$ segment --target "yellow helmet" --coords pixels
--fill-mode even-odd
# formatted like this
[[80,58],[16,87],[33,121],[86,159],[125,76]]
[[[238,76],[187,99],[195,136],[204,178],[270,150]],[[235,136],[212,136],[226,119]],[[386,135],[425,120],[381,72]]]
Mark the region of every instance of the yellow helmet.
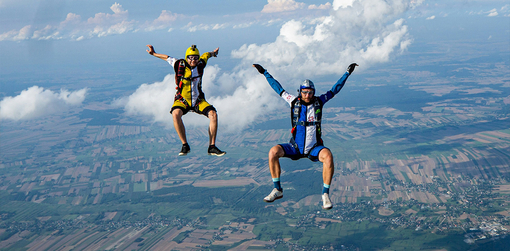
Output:
[[186,50],[185,58],[187,59],[188,56],[192,55],[196,55],[200,56],[199,50],[196,47],[196,45],[193,45]]

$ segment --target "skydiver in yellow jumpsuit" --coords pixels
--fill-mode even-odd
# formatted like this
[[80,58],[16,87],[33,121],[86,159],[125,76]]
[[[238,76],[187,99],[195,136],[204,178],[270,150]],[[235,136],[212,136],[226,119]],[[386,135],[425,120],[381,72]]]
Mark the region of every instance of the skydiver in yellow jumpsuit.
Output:
[[216,109],[205,100],[205,96],[201,89],[203,72],[209,58],[218,56],[219,47],[213,51],[204,53],[200,56],[199,51],[194,44],[186,50],[185,59],[177,59],[164,54],[156,53],[152,45],[147,45],[149,54],[166,61],[173,66],[176,74],[176,79],[177,91],[175,97],[174,103],[170,111],[173,118],[173,123],[177,133],[182,143],[182,148],[179,154],[181,156],[187,155],[190,151],[190,147],[187,141],[184,124],[183,125],[182,116],[191,111],[201,114],[209,118],[209,144],[208,155],[223,156],[226,152],[219,150],[215,145],[217,130],[217,116]]

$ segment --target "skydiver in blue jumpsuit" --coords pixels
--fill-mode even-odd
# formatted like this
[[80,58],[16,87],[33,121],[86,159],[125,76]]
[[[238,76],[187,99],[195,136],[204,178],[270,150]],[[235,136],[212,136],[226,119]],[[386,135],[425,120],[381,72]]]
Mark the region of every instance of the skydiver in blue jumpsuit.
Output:
[[315,88],[313,82],[307,79],[300,86],[298,96],[295,96],[285,91],[277,80],[272,77],[263,67],[257,64],[253,65],[259,72],[265,76],[269,84],[291,107],[292,133],[292,137],[289,143],[276,145],[269,150],[269,166],[274,186],[274,188],[269,195],[263,199],[267,202],[272,202],[283,197],[283,190],[280,183],[281,168],[280,167],[279,158],[286,157],[295,160],[306,157],[313,161],[319,161],[323,163],[323,188],[322,195],[323,209],[329,210],[333,207],[329,195],[329,190],[334,172],[334,165],[332,153],[328,148],[324,147],[321,136],[321,122],[323,105],[336,95],[343,87],[347,79],[358,65],[352,62],[348,67],[346,72],[329,91],[319,96],[314,96],[315,92]]

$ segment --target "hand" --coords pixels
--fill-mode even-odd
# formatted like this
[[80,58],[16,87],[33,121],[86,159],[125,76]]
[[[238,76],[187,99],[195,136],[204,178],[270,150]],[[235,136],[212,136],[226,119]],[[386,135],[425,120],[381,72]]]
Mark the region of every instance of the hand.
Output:
[[347,72],[350,74],[353,72],[356,66],[360,66],[358,64],[354,63],[353,63],[349,65],[347,69]]
[[265,70],[266,71],[261,65],[257,64],[253,64],[252,66],[256,68],[260,74],[264,74]]
[[150,49],[146,50],[150,55],[153,55],[155,53],[154,49],[152,45],[148,44],[149,45],[145,45]]
[[212,53],[213,57],[216,57],[219,51],[219,47],[215,49]]

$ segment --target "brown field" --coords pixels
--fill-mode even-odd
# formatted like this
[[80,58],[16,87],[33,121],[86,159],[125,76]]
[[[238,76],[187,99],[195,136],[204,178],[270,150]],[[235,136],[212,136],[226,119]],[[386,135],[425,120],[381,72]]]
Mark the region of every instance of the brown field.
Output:
[[501,215],[507,217],[509,217],[510,215],[510,213],[507,211],[503,211],[495,213],[495,214]]
[[392,215],[394,212],[393,210],[385,208],[386,207],[381,207],[378,209],[379,215],[386,216]]
[[293,207],[299,208],[301,206],[309,206],[317,204],[321,199],[319,194],[317,195],[311,195],[304,198],[297,202]]
[[[191,230],[194,228],[184,227],[179,230],[175,227],[165,234],[162,238],[156,245],[151,248],[151,250],[162,251],[175,249],[182,250],[187,250],[183,248],[185,248],[187,244],[183,243],[179,244],[172,240],[176,237],[182,232]],[[136,250],[136,245],[133,246],[135,247],[131,246],[130,248],[126,248],[126,250],[132,250],[131,247]]]
[[276,242],[272,241],[268,241],[254,240],[251,240],[244,242],[238,246],[235,247],[228,250],[235,251],[241,251],[248,250],[249,247],[251,251],[254,247],[259,248],[262,250],[267,250],[263,247],[265,247],[265,245],[272,245]]
[[[223,231],[224,235],[222,235],[223,240],[221,241],[215,241],[214,240],[213,245],[231,245],[235,243],[240,241],[253,239],[257,237],[252,231],[253,231],[254,225],[241,223],[236,223],[234,222],[229,226],[231,227],[238,227],[239,229],[240,230],[233,233],[229,230],[225,230]],[[225,226],[221,227],[220,228],[220,229],[228,227],[226,224]]]
[[502,193],[510,193],[510,185],[500,185],[496,187],[495,190]]
[[[23,239],[23,237],[29,234],[31,232],[29,231],[23,231],[23,232],[16,234],[15,234],[8,239],[0,242],[0,248],[3,249],[5,248],[8,249],[8,247]],[[6,230],[5,229],[1,229],[3,230],[2,233]]]
[[117,212],[106,212],[105,211],[103,220],[111,220],[116,216]]
[[252,184],[259,185],[256,181],[251,178],[239,177],[238,178],[231,180],[203,180],[195,181],[192,186],[199,187],[217,187],[236,186],[245,186],[249,184]]
[[331,222],[340,223],[343,221],[337,220],[326,218],[316,217],[315,220],[317,222]]

